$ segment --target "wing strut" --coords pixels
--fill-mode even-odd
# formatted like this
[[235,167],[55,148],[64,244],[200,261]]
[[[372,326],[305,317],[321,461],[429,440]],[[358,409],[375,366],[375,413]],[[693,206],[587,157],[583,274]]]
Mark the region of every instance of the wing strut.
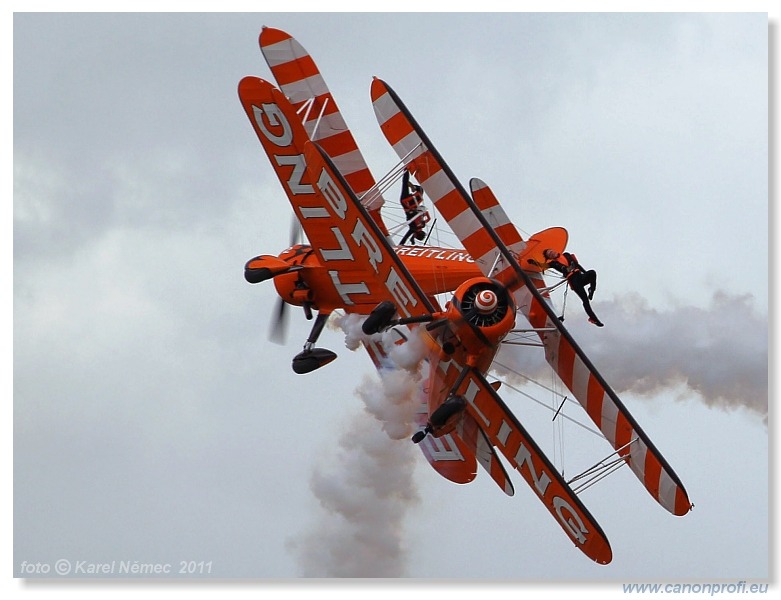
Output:
[[[328,106],[329,98],[326,97],[323,102],[315,123],[310,134],[310,139],[317,139],[317,135],[318,127],[323,116],[326,112]],[[306,123],[309,119],[310,113],[315,103],[313,98],[308,98],[301,107],[296,110],[296,114],[300,114],[305,111],[302,122]]]
[[636,436],[634,439],[589,468],[567,481],[570,485],[583,479],[584,481],[575,487],[573,487],[573,491],[578,494],[600,481],[617,470],[622,466],[626,464],[626,458],[620,454],[631,445],[637,442],[638,438]]

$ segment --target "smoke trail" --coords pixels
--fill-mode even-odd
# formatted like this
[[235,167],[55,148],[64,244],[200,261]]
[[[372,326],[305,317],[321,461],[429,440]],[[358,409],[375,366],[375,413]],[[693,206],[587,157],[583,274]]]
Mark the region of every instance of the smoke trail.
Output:
[[[404,521],[409,510],[418,500],[413,474],[416,457],[413,445],[407,441],[412,433],[420,378],[417,368],[422,356],[422,345],[414,335],[408,343],[394,347],[390,354],[399,370],[386,370],[372,377],[366,376],[355,392],[364,402],[364,410],[353,417],[338,442],[336,454],[317,466],[312,474],[310,486],[322,509],[312,529],[289,542],[289,548],[297,553],[304,577],[400,577],[404,575],[406,564]],[[361,318],[351,315],[336,322],[345,331],[347,348],[358,348],[363,335],[360,329]]]
[[[689,306],[679,306],[671,310],[661,311],[651,308],[646,300],[635,294],[616,297],[611,301],[594,304],[595,310],[605,324],[604,329],[594,330],[574,319],[570,328],[591,360],[618,393],[629,392],[644,396],[652,396],[664,390],[678,389],[682,385],[708,405],[726,409],[745,408],[761,416],[766,424],[768,409],[768,320],[754,309],[752,296],[715,292],[709,308],[705,309]],[[502,351],[501,361],[524,373],[537,377],[545,364],[538,354],[525,349],[526,357],[522,358],[517,350],[509,352]]]

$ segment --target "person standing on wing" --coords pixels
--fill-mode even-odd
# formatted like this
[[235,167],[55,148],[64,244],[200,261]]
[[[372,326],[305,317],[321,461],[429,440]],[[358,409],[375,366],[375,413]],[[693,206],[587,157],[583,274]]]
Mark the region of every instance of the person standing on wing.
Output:
[[[599,327],[603,326],[591,307],[590,302],[596,289],[596,272],[592,270],[585,270],[579,263],[575,255],[567,252],[561,253],[551,249],[547,249],[542,252],[546,262],[543,266],[545,269],[552,268],[560,272],[565,278],[569,286],[581,299],[586,313],[589,317],[589,322]],[[590,286],[587,293],[586,286]]]
[[403,176],[400,202],[405,211],[405,216],[409,223],[407,232],[399,244],[404,245],[410,239],[413,246],[416,241],[424,241],[426,237],[424,229],[426,224],[429,220],[429,213],[422,208],[423,200],[423,188],[419,186],[410,184],[409,180],[410,176],[409,170],[405,169]]

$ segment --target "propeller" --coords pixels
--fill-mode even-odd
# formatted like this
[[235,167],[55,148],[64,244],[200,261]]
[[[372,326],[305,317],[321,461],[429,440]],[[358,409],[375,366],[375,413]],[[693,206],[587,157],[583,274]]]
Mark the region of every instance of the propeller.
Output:
[[[282,298],[278,297],[273,315],[269,336],[269,340],[276,344],[283,345],[286,343],[289,318],[288,315],[288,305]],[[300,223],[294,215],[291,224],[288,248],[300,243],[302,229]]]
[[292,219],[290,232],[289,243],[289,248],[301,242],[301,238],[302,228],[300,223],[298,219],[294,215]]
[[288,304],[281,298],[278,298],[275,308],[274,315],[271,326],[271,330],[269,334],[269,340],[280,345],[284,345],[286,341],[288,325],[287,308]]

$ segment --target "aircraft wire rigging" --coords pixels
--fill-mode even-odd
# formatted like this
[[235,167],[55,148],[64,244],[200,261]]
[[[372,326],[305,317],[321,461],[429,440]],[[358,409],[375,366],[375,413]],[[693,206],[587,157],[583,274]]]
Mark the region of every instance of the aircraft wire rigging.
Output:
[[627,443],[579,474],[569,479],[567,483],[570,485],[583,479],[583,482],[573,487],[573,491],[577,494],[589,488],[627,464],[627,456],[631,445],[636,443],[639,438],[635,437]]

